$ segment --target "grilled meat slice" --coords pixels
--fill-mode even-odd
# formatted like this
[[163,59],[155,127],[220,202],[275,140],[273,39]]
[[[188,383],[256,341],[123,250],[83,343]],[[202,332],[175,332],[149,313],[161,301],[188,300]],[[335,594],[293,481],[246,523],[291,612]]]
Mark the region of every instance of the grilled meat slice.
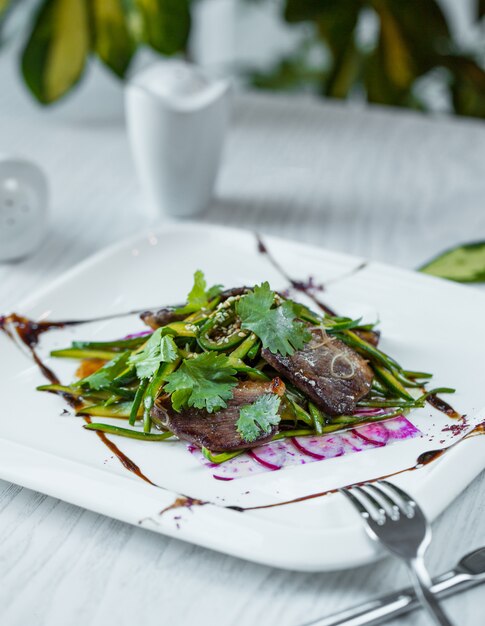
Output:
[[253,403],[257,398],[266,393],[275,393],[281,396],[285,391],[285,385],[278,377],[269,382],[257,382],[251,381],[241,382],[233,389],[233,398],[228,401],[226,408],[214,413],[209,413],[203,409],[189,408],[179,413],[173,410],[169,397],[163,397],[158,398],[151,412],[153,419],[182,439],[186,440],[201,447],[205,447],[214,452],[231,451],[253,447],[269,441],[277,431],[277,426],[274,426],[269,434],[262,434],[260,438],[250,443],[244,442],[237,429],[236,424],[239,418],[239,413],[242,406]]
[[340,340],[329,336],[317,328],[312,331],[312,339],[306,344],[302,350],[297,351],[291,356],[283,356],[271,353],[268,349],[262,349],[262,357],[279,373],[285,377],[308,396],[320,408],[330,415],[339,415],[351,413],[355,409],[356,403],[370,391],[373,373],[367,362],[357,353]]

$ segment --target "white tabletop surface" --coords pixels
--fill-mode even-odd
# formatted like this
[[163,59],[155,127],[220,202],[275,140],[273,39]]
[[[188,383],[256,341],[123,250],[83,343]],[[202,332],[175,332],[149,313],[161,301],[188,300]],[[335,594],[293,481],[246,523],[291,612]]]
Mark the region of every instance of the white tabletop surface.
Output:
[[[200,220],[250,228],[412,268],[451,244],[485,237],[485,126],[477,121],[428,118],[419,114],[380,109],[357,110],[343,104],[259,95],[235,97],[231,127],[213,205]],[[390,558],[370,566],[336,573],[306,574],[282,571],[243,561],[138,529],[0,480],[0,621],[3,626],[104,626],[218,624],[222,626],[293,626],[408,584],[403,566]],[[37,110],[12,79],[12,69],[0,63],[0,152],[21,153],[37,161],[49,176],[51,188],[51,219],[48,237],[35,255],[19,263],[0,266],[0,312],[12,311],[20,299],[99,249],[146,226],[140,208],[143,202],[134,171],[123,123],[116,114],[109,123]],[[434,540],[427,559],[433,575],[449,569],[465,552],[485,544],[485,476],[483,472],[434,524]],[[447,610],[458,626],[483,626],[485,586],[445,601]],[[418,612],[391,624],[422,626],[429,622]]]

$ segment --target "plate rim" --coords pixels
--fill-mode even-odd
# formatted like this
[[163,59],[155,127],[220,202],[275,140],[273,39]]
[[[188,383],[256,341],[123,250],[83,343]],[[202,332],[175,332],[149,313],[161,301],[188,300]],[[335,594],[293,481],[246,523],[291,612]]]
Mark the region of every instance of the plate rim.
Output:
[[[228,554],[271,566],[302,571],[329,571],[362,565],[373,561],[383,555],[368,537],[358,518],[353,523],[347,524],[335,533],[334,541],[344,545],[361,546],[352,554],[340,554],[337,558],[328,554],[322,555],[316,550],[313,560],[308,561],[308,553],[302,558],[298,553],[301,546],[295,544],[291,551],[293,556],[289,558],[268,546],[270,552],[265,556],[261,556],[257,549],[241,549],[218,538],[204,537],[199,533],[182,532],[165,523],[158,528],[143,527],[173,537],[184,540]],[[76,276],[116,254],[137,244],[145,243],[150,236],[161,236],[171,232],[190,231],[194,229],[219,233],[254,236],[254,232],[246,229],[188,221],[158,224],[105,247],[76,264],[19,301],[15,308],[19,311],[26,312],[42,299]],[[55,490],[41,486],[41,480],[33,476],[30,480],[25,476],[19,481],[15,479],[16,455],[0,455],[0,475],[4,479],[100,513],[136,525],[138,521],[126,515],[114,515],[96,504],[96,494],[81,503],[75,495],[71,498],[58,486]],[[370,260],[367,262],[376,269],[392,272],[438,286],[446,283],[448,289],[472,293],[485,301],[485,295],[475,288],[387,264]],[[476,454],[473,463],[468,463],[458,482],[454,484],[453,494],[427,510],[429,517],[433,520],[485,467],[485,457],[482,462]],[[321,256],[327,254],[334,260],[361,262],[366,258],[331,250],[292,239],[260,233],[264,240],[293,246]],[[0,449],[10,446],[31,454],[33,450],[38,454],[48,456],[58,468],[61,473],[67,471],[67,466],[73,463],[86,468],[83,464],[15,442],[0,436]],[[440,467],[440,475],[453,465],[455,456],[464,456],[462,451],[472,446],[479,446],[477,437],[462,443],[446,455],[447,459],[438,460],[432,471]],[[108,473],[99,468],[89,468],[89,474],[95,470],[104,483],[117,482],[120,478],[124,481],[135,479]],[[261,526],[276,525],[271,521],[251,515],[252,523]],[[423,484],[429,477],[429,473],[423,473],[425,480],[414,490],[417,494],[424,490]],[[87,490],[94,485],[92,479],[84,477],[79,479],[86,484]],[[224,514],[230,514],[235,521],[238,512],[224,510]],[[172,497],[180,494],[168,490],[163,490]],[[214,506],[216,518],[223,509]],[[211,506],[201,507],[200,511],[208,510]],[[313,534],[306,529],[305,536]],[[330,494],[331,499],[337,494]]]

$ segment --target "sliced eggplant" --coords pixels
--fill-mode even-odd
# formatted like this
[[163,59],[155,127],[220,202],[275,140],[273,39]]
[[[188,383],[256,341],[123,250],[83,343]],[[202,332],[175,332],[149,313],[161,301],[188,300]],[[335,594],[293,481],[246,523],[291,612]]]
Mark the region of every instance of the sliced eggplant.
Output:
[[158,328],[174,322],[183,320],[187,315],[176,313],[176,307],[167,307],[154,311],[144,311],[140,316],[143,322],[151,328],[155,330]]

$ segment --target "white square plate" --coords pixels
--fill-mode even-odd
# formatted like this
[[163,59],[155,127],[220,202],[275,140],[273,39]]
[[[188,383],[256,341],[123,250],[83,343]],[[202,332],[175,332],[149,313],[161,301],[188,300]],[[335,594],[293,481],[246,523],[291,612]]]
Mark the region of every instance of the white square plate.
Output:
[[[430,407],[415,412],[410,418],[424,436],[377,449],[229,481],[219,481],[188,452],[183,442],[149,443],[112,437],[121,450],[129,456],[158,487],[149,485],[126,470],[94,433],[84,430],[81,418],[62,414],[65,405],[59,397],[34,391],[45,379],[27,354],[0,332],[0,477],[132,524],[261,563],[299,570],[339,569],[367,562],[379,554],[368,539],[357,515],[340,495],[332,494],[291,504],[241,513],[224,507],[229,505],[249,507],[286,501],[412,468],[421,453],[455,444],[456,437],[442,430],[452,420]],[[353,273],[363,260],[269,237],[263,239],[276,260],[293,279],[304,280],[310,276],[327,287],[320,297],[340,313],[369,321],[380,320],[383,349],[410,369],[434,372],[433,386],[452,386],[458,390],[450,403],[473,425],[484,420],[485,393],[483,355],[485,344],[485,297],[481,292],[415,273],[372,263]],[[18,312],[34,319],[80,319],[182,302],[191,285],[194,269],[204,269],[209,283],[221,283],[226,286],[251,285],[268,279],[275,290],[289,287],[284,277],[258,248],[253,233],[197,224],[172,225],[120,244],[90,258],[20,305]],[[459,442],[437,460],[423,468],[398,474],[393,480],[413,494],[433,520],[485,466],[484,437],[474,437]],[[141,321],[134,315],[49,332],[40,339],[39,352],[65,383],[72,379],[76,364],[48,358],[49,351],[78,339],[112,339],[143,329]],[[173,510],[158,514],[181,494],[212,503]]]

